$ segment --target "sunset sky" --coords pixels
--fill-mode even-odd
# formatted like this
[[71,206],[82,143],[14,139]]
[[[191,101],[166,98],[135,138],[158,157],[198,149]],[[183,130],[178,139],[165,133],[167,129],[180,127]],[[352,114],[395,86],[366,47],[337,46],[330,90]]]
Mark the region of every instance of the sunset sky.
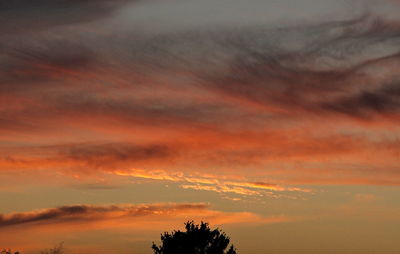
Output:
[[68,254],[91,253],[150,254],[152,241],[159,242],[161,232],[182,229],[185,221],[206,221],[226,232],[240,254],[399,254],[400,247],[400,0],[25,0],[0,0],[0,248],[11,248],[25,254],[34,254],[63,241]]

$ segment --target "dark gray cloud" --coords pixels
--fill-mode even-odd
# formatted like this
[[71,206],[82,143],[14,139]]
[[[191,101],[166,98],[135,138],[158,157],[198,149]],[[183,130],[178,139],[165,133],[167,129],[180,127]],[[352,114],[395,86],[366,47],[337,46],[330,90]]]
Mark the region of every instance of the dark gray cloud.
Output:
[[0,91],[13,93],[33,91],[37,90],[42,91],[50,87],[61,86],[64,79],[69,78],[77,78],[81,74],[86,74],[91,71],[91,67],[96,64],[96,55],[87,47],[78,42],[70,40],[53,40],[45,39],[39,43],[34,43],[30,44],[25,42],[16,44],[10,43],[5,44],[7,50],[0,52],[2,58],[0,61]]
[[[0,228],[4,227],[28,224],[33,223],[47,224],[52,223],[71,223],[77,221],[82,221],[86,222],[107,219],[116,219],[116,218],[129,216],[129,217],[150,215],[168,211],[172,212],[176,211],[195,210],[203,210],[207,208],[207,206],[202,204],[175,204],[165,205],[159,204],[161,205],[112,205],[106,206],[84,205],[80,205],[64,206],[37,211],[7,214],[0,214]],[[119,212],[118,215],[112,215],[113,212]]]
[[397,83],[386,85],[380,88],[370,91],[363,91],[358,94],[349,97],[345,97],[333,103],[326,103],[321,106],[327,109],[335,111],[352,116],[359,117],[367,119],[371,117],[375,114],[400,114],[400,79]]
[[86,22],[106,18],[123,5],[133,1],[127,0],[116,0],[112,1],[102,0],[39,0],[35,1],[27,0],[15,0],[11,1],[7,0],[0,0],[0,30],[3,35],[11,34],[21,32],[31,32],[32,30],[44,29],[55,26],[63,25]]
[[[296,114],[307,112],[326,117],[326,113],[351,112],[353,116],[365,119],[364,114],[380,114],[398,112],[400,110],[396,95],[383,92],[397,90],[400,77],[395,70],[399,63],[399,49],[400,32],[399,27],[384,23],[380,20],[361,19],[356,21],[310,27],[301,32],[301,36],[317,37],[308,41],[301,37],[294,41],[299,42],[300,48],[294,49],[276,48],[279,45],[284,45],[286,41],[280,41],[277,34],[276,46],[269,49],[248,44],[239,44],[236,39],[238,55],[228,65],[225,71],[208,74],[203,78],[205,86],[219,93],[270,108],[279,108],[283,111],[292,111]],[[388,75],[379,77],[379,72],[386,69]],[[290,34],[290,29],[285,32]]]

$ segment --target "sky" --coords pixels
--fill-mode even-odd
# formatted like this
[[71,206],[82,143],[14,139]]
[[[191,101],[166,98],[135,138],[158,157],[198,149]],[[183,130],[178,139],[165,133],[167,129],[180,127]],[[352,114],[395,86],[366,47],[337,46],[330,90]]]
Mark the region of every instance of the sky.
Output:
[[181,0],[0,0],[0,248],[11,248],[25,254],[34,254],[63,241],[67,253],[122,253],[139,254],[152,253],[151,244],[160,242],[160,233],[183,228],[186,221],[205,221],[225,231],[240,254],[323,254],[400,253],[400,109],[400,2],[396,0]]

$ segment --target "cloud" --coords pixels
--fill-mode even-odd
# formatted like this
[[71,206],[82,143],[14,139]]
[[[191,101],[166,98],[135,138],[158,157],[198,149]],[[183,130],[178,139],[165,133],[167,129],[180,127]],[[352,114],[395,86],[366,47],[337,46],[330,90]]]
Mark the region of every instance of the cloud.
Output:
[[[247,212],[223,212],[210,209],[208,205],[188,203],[189,204],[152,204],[132,205],[128,204],[116,205],[104,205],[100,206],[94,205],[78,205],[64,206],[28,212],[1,214],[0,219],[0,230],[5,228],[22,225],[28,227],[37,227],[55,225],[77,225],[98,223],[99,226],[104,225],[112,228],[113,224],[101,224],[106,221],[110,222],[114,221],[116,227],[124,226],[128,227],[135,223],[142,225],[153,218],[157,222],[174,216],[183,217],[203,218],[219,224],[232,223],[242,223],[246,222],[251,223],[262,223],[281,222],[291,220],[281,216],[265,218],[255,214]],[[125,225],[121,225],[122,221],[125,221]]]
[[295,187],[286,187],[275,184],[272,184],[260,182],[246,182],[245,180],[239,181],[240,180],[233,181],[227,177],[219,177],[216,175],[203,175],[198,173],[189,175],[182,172],[169,172],[162,170],[153,170],[131,169],[132,170],[120,171],[113,171],[114,174],[122,176],[130,176],[138,178],[169,181],[184,183],[179,186],[185,189],[203,190],[221,193],[230,193],[253,196],[259,196],[265,194],[266,191],[275,191],[279,192],[283,191],[304,192],[312,192],[312,190]]
[[[353,184],[396,184],[396,161],[398,142],[389,138],[373,140],[366,136],[336,135],[318,138],[311,136],[307,131],[293,132],[286,131],[270,133],[241,133],[229,134],[203,133],[200,129],[195,135],[179,133],[174,142],[158,143],[83,143],[40,146],[2,147],[0,161],[2,172],[18,172],[22,170],[32,173],[40,169],[79,177],[104,177],[108,174],[116,174],[122,176],[131,176],[144,179],[172,181],[184,184],[226,186],[255,189],[266,191],[289,191],[295,187],[290,185],[322,183]],[[245,173],[249,168],[253,170],[252,176]],[[156,137],[163,132],[154,134]],[[307,187],[301,190],[307,192]]]
[[[158,124],[170,124],[178,121],[184,124],[216,124],[221,119],[237,122],[239,117],[261,121],[268,117],[292,118],[317,116],[322,118],[350,116],[364,120],[377,116],[399,113],[395,98],[386,96],[383,91],[397,89],[395,67],[398,62],[398,27],[378,17],[366,16],[355,20],[289,27],[264,29],[249,26],[242,29],[219,28],[214,31],[205,29],[153,35],[139,33],[116,35],[111,39],[107,36],[94,37],[90,33],[79,40],[61,37],[64,47],[59,47],[60,39],[35,38],[33,43],[9,43],[3,70],[3,86],[12,94],[46,102],[30,108],[6,114],[11,122],[33,115],[39,123],[50,116],[65,116],[70,119],[81,117],[88,119],[98,116],[111,117],[137,123]],[[149,84],[173,95],[186,86],[188,92],[179,100],[148,94],[144,97],[126,95],[144,91],[142,84]],[[196,103],[189,99],[193,90],[207,96],[202,102]],[[117,90],[127,92],[122,96],[110,96]],[[261,111],[258,117],[248,112],[256,109]],[[377,74],[383,68],[391,72],[386,75]],[[61,86],[50,94],[48,90],[55,85]],[[377,105],[378,100],[391,104],[386,106]],[[236,103],[236,112],[229,110],[229,106]],[[209,92],[219,99],[210,100]],[[108,84],[99,88],[98,83]],[[72,87],[68,83],[80,84]],[[18,92],[18,86],[25,87]]]
[[201,204],[179,204],[175,205],[153,205],[149,206],[143,205],[140,206],[128,205],[95,206],[85,205],[65,206],[39,211],[24,213],[19,213],[3,215],[1,216],[0,227],[12,226],[17,225],[31,223],[66,223],[80,221],[88,221],[118,218],[126,216],[131,217],[143,216],[150,215],[167,213],[175,211],[181,212],[195,210],[205,210],[208,206]]
[[219,185],[215,186],[205,185],[196,184],[198,185],[188,184],[184,184],[179,186],[182,187],[180,188],[187,189],[200,190],[217,192],[220,193],[232,193],[242,195],[246,195],[250,196],[255,195],[260,195],[262,194],[258,191],[253,190],[240,187],[234,187],[227,185]]
[[[237,48],[249,50],[246,54],[240,55],[230,63],[227,72],[215,73],[210,76],[214,78],[205,79],[204,84],[211,89],[246,106],[252,106],[261,110],[283,115],[289,118],[299,115],[303,117],[324,116],[321,118],[336,118],[341,116],[336,113],[348,113],[353,117],[362,120],[370,120],[374,116],[388,116],[399,113],[399,109],[395,95],[388,96],[384,91],[394,90],[398,88],[398,76],[393,67],[398,65],[398,48],[393,45],[399,41],[397,29],[372,25],[357,35],[353,34],[359,23],[341,27],[331,26],[324,26],[328,35],[321,31],[315,31],[328,41],[313,41],[305,44],[298,50],[290,50],[278,49],[277,55],[270,55],[269,50],[262,51],[248,45],[241,45]],[[380,50],[381,56],[366,53],[370,48],[381,47],[389,51]],[[338,28],[344,31],[333,38],[329,38],[329,30],[333,33]],[[385,77],[379,74],[383,69],[387,70]],[[355,51],[347,52],[348,48]],[[300,45],[303,40],[299,39]],[[305,30],[304,35],[309,32]]]
[[159,145],[149,145],[143,146],[126,143],[111,143],[113,144],[94,145],[90,144],[86,145],[80,145],[61,148],[61,156],[69,160],[78,161],[82,161],[100,168],[103,165],[109,166],[113,162],[136,161],[153,159],[169,157],[171,154],[171,150],[167,146]]
[[0,1],[0,30],[4,33],[9,33],[22,31],[29,32],[33,29],[47,29],[54,26],[65,25],[77,23],[81,23],[105,18],[112,14],[116,9],[121,7],[122,5],[131,2],[128,0],[117,0],[112,2],[103,0],[82,0],[84,1],[68,0],[55,1],[47,0],[39,0],[34,2],[27,0],[17,0],[13,1]]
[[4,169],[11,168],[41,168],[58,167],[61,169],[66,169],[72,167],[76,173],[82,172],[92,172],[98,170],[103,170],[107,171],[118,168],[120,166],[125,167],[130,164],[150,161],[165,160],[173,155],[172,151],[167,146],[159,145],[139,145],[128,143],[119,143],[97,144],[85,143],[87,144],[72,144],[56,145],[37,147],[33,149],[21,149],[20,151],[11,149],[14,156],[3,156],[0,160]]
[[364,91],[359,94],[353,95],[330,104],[328,103],[323,106],[327,109],[335,111],[352,116],[365,118],[369,118],[375,114],[392,115],[398,115],[400,108],[400,86],[398,81],[397,83],[386,85],[373,91]]
[[[61,81],[66,78],[70,79],[74,78],[76,79],[85,74],[89,71],[91,66],[95,64],[96,56],[88,47],[70,39],[46,39],[37,43],[30,43],[24,42],[16,44],[13,42],[4,43],[7,45],[8,51],[2,54],[2,60],[0,60],[0,66],[2,66],[0,80],[0,87],[1,91],[6,91],[16,93],[21,92],[21,89],[29,89],[24,92],[33,91],[39,88],[43,89],[51,87],[50,81]],[[61,83],[56,86],[60,87]],[[58,46],[62,43],[62,47]]]

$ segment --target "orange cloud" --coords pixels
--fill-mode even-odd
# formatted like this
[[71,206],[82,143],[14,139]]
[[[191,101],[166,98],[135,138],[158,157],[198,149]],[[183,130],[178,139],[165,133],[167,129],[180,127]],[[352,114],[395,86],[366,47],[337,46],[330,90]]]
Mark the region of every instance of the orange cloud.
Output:
[[262,195],[263,191],[267,190],[270,191],[285,191],[308,192],[312,192],[311,190],[294,187],[285,187],[274,184],[270,184],[261,182],[254,182],[238,181],[239,180],[233,181],[226,177],[222,177],[215,175],[210,175],[195,174],[188,175],[182,172],[168,172],[164,170],[154,170],[133,169],[125,171],[114,171],[113,174],[124,176],[129,176],[139,178],[177,182],[186,183],[180,185],[182,188],[187,189],[204,190],[225,193],[232,193],[244,195]]
[[[41,169],[55,171],[72,175],[97,175],[107,173],[115,173],[121,175],[129,175],[147,179],[215,185],[225,184],[234,178],[231,184],[240,187],[279,191],[289,191],[291,187],[284,185],[297,184],[322,183],[357,184],[361,183],[374,184],[386,184],[390,182],[395,183],[397,150],[400,146],[395,138],[386,137],[385,140],[380,140],[381,133],[375,139],[366,135],[337,135],[318,138],[306,134],[306,130],[283,130],[270,133],[258,132],[233,133],[197,132],[188,140],[181,136],[182,141],[168,141],[164,143],[149,143],[145,142],[137,144],[133,142],[95,143],[80,143],[44,146],[1,147],[0,171],[36,170]],[[247,170],[252,170],[251,178],[246,174]],[[212,177],[201,177],[198,172],[202,175],[208,174]],[[153,170],[158,167],[163,170]],[[270,181],[274,184],[265,184]],[[226,179],[222,179],[225,174]]]
[[238,187],[233,187],[225,185],[210,186],[197,184],[198,185],[192,185],[184,184],[179,186],[185,189],[201,190],[210,191],[212,191],[222,193],[233,193],[243,195],[261,195],[260,191],[256,191],[244,188]]

